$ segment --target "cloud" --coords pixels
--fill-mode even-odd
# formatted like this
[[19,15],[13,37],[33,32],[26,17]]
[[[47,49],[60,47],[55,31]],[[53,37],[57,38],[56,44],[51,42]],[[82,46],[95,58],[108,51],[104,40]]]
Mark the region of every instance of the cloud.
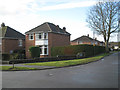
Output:
[[15,15],[23,13],[33,13],[37,12],[41,10],[43,11],[50,10],[66,9],[72,8],[83,7],[85,7],[90,6],[95,4],[97,2],[93,1],[88,1],[74,0],[75,1],[71,0],[0,0],[1,1],[0,6],[0,15]]
[[91,6],[96,4],[96,1],[83,1],[81,2],[70,2],[56,5],[50,6],[46,6],[39,9],[40,10],[53,10],[64,9],[75,8],[82,7],[86,7]]
[[13,15],[26,12],[29,10],[28,4],[29,6],[29,4],[34,2],[34,0],[1,0],[3,1],[0,0],[1,1],[0,6],[0,14],[3,15]]

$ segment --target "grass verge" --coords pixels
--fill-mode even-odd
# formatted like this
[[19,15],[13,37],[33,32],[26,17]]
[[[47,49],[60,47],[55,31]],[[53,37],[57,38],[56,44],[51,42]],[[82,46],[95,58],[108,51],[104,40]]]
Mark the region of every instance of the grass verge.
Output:
[[0,70],[5,71],[16,71],[29,70],[36,70],[36,68],[32,68],[24,67],[16,67],[12,68],[12,66],[0,66]]
[[107,53],[103,54],[93,57],[81,59],[68,60],[62,61],[57,61],[47,62],[33,63],[23,64],[26,65],[31,65],[44,66],[53,66],[58,67],[71,66],[75,65],[86,64],[91,62],[96,61],[104,57],[105,56],[109,55],[110,54],[105,54]]

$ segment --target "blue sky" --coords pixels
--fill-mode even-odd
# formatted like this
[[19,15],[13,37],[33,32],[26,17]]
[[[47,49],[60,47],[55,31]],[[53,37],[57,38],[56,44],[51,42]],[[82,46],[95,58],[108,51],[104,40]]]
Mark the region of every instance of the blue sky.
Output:
[[[96,0],[2,0],[2,1],[0,0],[2,2],[0,5],[0,23],[4,22],[6,25],[11,27],[15,29],[24,34],[27,31],[45,22],[50,22],[60,26],[61,28],[66,27],[67,31],[71,33],[71,40],[72,40],[81,36],[89,34],[91,38],[92,36],[93,38],[93,33],[89,27],[87,25],[86,20],[87,16],[87,12],[90,8],[91,7],[96,4]],[[112,36],[111,41],[117,41],[116,34],[115,34],[113,35]],[[103,41],[103,39],[101,36],[95,35],[95,36],[98,40]]]

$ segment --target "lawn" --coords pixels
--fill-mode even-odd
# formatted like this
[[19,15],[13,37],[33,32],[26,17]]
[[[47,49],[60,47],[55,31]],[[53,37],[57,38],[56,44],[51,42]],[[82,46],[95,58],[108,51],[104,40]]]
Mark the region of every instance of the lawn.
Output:
[[44,66],[53,66],[57,67],[70,66],[75,65],[86,64],[91,62],[96,61],[100,59],[105,56],[110,55],[108,54],[103,54],[93,57],[81,59],[68,60],[62,61],[57,61],[47,62],[33,63],[23,64],[26,65],[31,65]]
[[12,68],[12,66],[0,66],[0,70],[7,71],[15,71],[19,70],[17,71],[24,70],[36,70],[36,68],[32,68],[24,67],[16,67]]

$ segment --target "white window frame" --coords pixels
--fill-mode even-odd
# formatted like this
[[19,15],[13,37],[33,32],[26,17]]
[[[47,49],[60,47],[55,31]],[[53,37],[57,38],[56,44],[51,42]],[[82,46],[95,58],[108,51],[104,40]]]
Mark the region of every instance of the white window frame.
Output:
[[[36,36],[36,40],[44,40],[48,39],[48,33],[37,33],[35,34]],[[41,34],[41,38],[39,38],[39,35]],[[45,39],[45,34],[46,34],[46,38]]]
[[[29,40],[34,40],[34,34],[29,34]],[[33,36],[33,39],[31,39],[31,36]]]
[[22,47],[23,45],[23,40],[21,39],[19,39],[19,46]]
[[[45,33],[43,35],[45,40],[46,39],[48,39],[48,33]],[[45,34],[46,34],[46,38],[45,39]]]
[[[48,46],[48,45],[44,45],[43,45],[40,47],[42,51],[43,52],[39,55],[48,55]],[[46,48],[47,48],[47,54],[45,54],[45,48]],[[44,46],[47,46],[47,47],[46,47]]]

